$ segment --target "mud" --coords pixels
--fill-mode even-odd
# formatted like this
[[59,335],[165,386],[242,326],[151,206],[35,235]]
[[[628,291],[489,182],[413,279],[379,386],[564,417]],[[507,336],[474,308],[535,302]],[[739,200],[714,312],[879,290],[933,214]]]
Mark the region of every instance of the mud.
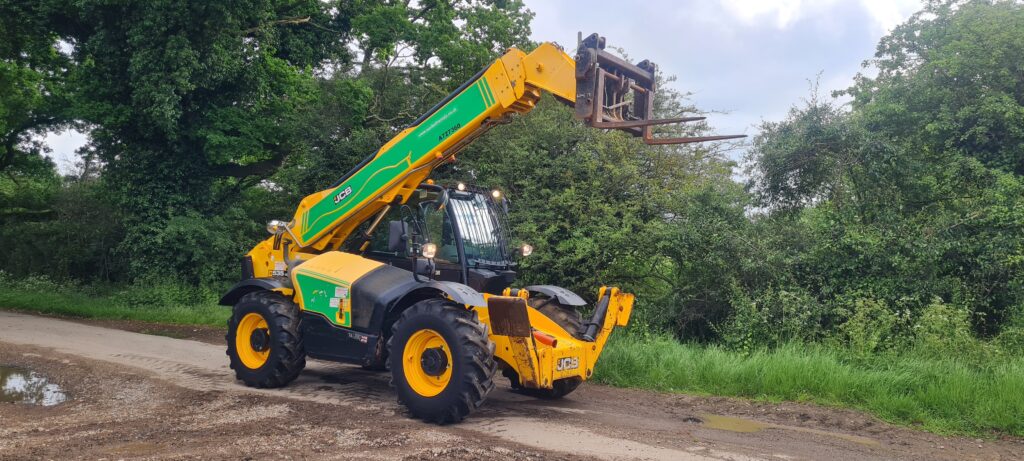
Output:
[[[1017,438],[978,439],[941,436],[890,425],[858,412],[791,403],[765,404],[733,399],[657,393],[587,384],[562,401],[542,401],[511,392],[503,381],[482,409],[462,424],[439,427],[410,420],[391,392],[386,374],[367,372],[356,367],[313,361],[296,383],[279,390],[248,389],[235,383],[221,345],[124,331],[47,318],[0,312],[0,363],[29,368],[51,378],[68,392],[70,400],[54,407],[0,404],[0,459],[76,458],[95,459],[171,458],[176,459],[312,458],[317,459],[734,459],[974,459],[997,460],[1024,459],[1024,444]],[[212,342],[221,332],[204,328],[201,339]]]

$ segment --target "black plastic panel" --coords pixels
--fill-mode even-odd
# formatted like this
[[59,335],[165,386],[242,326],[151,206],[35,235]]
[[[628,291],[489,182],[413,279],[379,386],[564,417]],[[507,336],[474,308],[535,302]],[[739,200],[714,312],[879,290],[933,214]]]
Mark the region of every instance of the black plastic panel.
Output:
[[322,315],[306,311],[302,313],[300,328],[302,336],[303,345],[307,354],[311,357],[318,359],[363,364],[369,364],[380,336],[350,330],[336,326],[327,321]]

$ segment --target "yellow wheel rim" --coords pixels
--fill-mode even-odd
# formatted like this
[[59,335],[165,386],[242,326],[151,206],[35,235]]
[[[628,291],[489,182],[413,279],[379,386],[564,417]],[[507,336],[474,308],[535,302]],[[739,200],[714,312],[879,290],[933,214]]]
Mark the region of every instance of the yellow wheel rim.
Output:
[[414,333],[406,343],[403,353],[403,369],[406,380],[413,391],[424,397],[432,397],[441,393],[448,385],[451,379],[452,371],[452,359],[450,348],[442,336],[434,330],[424,329]]
[[236,330],[235,347],[238,357],[246,367],[254,370],[263,366],[266,362],[270,352],[268,324],[261,314],[255,313],[248,313],[240,321]]

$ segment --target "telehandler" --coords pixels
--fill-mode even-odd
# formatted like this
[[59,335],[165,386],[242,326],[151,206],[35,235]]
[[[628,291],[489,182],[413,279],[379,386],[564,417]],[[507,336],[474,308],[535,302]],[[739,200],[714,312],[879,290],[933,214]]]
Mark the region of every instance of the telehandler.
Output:
[[625,130],[649,144],[674,144],[729,139],[737,136],[662,138],[652,136],[652,125],[695,121],[703,118],[652,119],[657,66],[647,60],[635,65],[605,51],[605,39],[595,34],[579,41],[575,60],[553,43],[544,43],[528,54],[513,47],[428,111],[327,189],[304,197],[290,221],[271,221],[267,227],[271,236],[254,247],[242,260],[243,278],[219,302],[233,308],[226,337],[230,366],[245,385],[264,388],[285,386],[302,371],[307,357],[359,364],[369,369],[389,370],[399,399],[415,417],[441,424],[461,421],[485,401],[499,369],[522,392],[544,398],[561,398],[592,376],[596,362],[613,328],[627,325],[635,297],[614,287],[599,287],[592,316],[584,321],[579,310],[588,304],[574,292],[552,285],[512,287],[517,259],[533,252],[528,244],[512,248],[501,191],[486,191],[461,184],[440,186],[427,178],[435,167],[453,160],[456,153],[490,128],[533,109],[544,90],[575,108],[576,118],[595,128]]

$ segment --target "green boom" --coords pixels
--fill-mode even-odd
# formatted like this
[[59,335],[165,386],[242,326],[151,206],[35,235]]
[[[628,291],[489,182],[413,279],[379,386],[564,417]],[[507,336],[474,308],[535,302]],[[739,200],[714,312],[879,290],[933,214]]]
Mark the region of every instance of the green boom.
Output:
[[303,214],[300,223],[300,237],[304,243],[313,241],[333,226],[339,218],[347,215],[366,200],[379,195],[397,180],[410,172],[411,167],[423,161],[447,138],[468,125],[495,105],[496,101],[485,78],[481,77],[478,81],[465,89],[448,103],[421,123],[411,132],[335,188],[326,196]]

